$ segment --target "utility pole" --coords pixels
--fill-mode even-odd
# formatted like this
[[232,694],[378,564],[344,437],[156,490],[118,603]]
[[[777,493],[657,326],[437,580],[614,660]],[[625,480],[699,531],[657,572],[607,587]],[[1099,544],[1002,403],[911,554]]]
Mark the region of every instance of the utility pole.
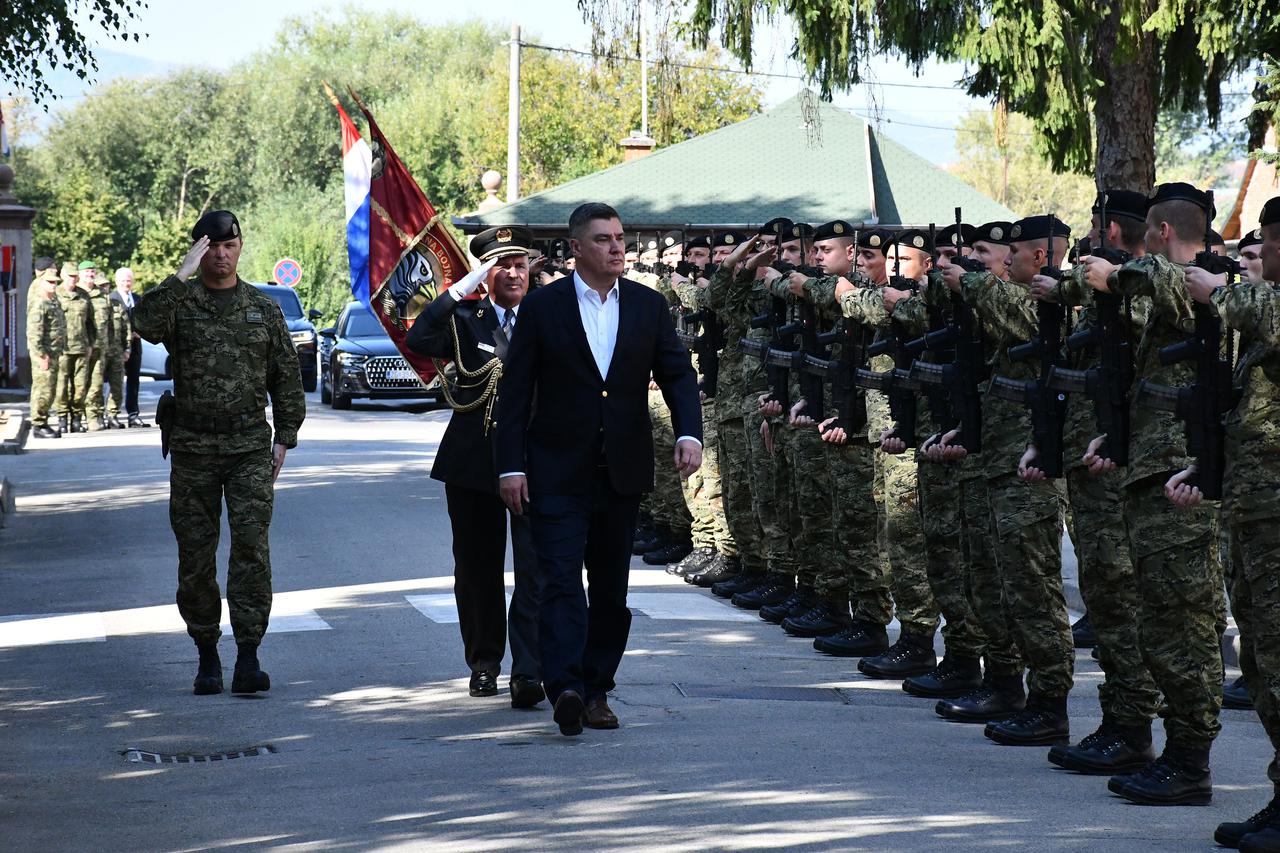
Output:
[[514,202],[519,198],[520,174],[519,162],[520,82],[521,43],[521,26],[513,23],[511,30],[510,50],[509,89],[508,140],[507,171],[507,203]]
[[648,91],[648,0],[640,0],[640,7],[639,12],[640,22],[641,81],[642,115],[641,135],[645,137],[649,137],[648,120],[648,106],[649,102]]

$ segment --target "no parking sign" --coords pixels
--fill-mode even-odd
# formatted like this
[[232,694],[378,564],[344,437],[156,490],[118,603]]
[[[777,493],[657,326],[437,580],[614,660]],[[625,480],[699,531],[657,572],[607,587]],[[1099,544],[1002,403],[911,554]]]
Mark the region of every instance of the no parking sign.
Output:
[[275,263],[273,270],[273,280],[279,284],[291,287],[295,287],[301,281],[302,275],[300,264],[295,260],[288,258],[282,258]]

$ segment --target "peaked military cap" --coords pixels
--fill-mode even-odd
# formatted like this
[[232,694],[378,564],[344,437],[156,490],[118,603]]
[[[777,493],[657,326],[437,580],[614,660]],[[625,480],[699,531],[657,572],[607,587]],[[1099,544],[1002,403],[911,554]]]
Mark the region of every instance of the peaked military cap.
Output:
[[706,235],[700,235],[692,238],[686,239],[684,246],[686,254],[690,250],[696,248],[703,248],[710,249],[712,244],[710,238]]
[[1260,226],[1266,226],[1280,222],[1280,195],[1270,199],[1265,203],[1260,214],[1259,223]]
[[78,278],[79,274],[79,271],[76,264],[71,262],[67,262],[62,265],[60,273],[61,277],[66,278]]
[[813,229],[812,239],[816,241],[843,238],[853,239],[856,231],[849,223],[843,220],[833,220],[822,224]]
[[1014,223],[1010,231],[1009,238],[1010,242],[1023,242],[1046,239],[1050,236],[1051,222],[1053,236],[1071,238],[1071,229],[1067,224],[1058,218],[1047,215],[1037,215],[1023,218]]
[[758,232],[763,235],[774,235],[780,242],[786,240],[791,237],[791,230],[795,225],[789,218],[781,217],[776,217],[763,224]]
[[528,227],[513,225],[505,225],[487,229],[479,233],[470,241],[469,252],[482,263],[492,259],[515,255],[528,255],[533,244],[533,233]]
[[1141,193],[1129,190],[1107,189],[1099,192],[1092,207],[1092,213],[1100,214],[1105,203],[1108,220],[1120,217],[1143,221],[1147,210],[1147,198]]
[[1242,250],[1251,246],[1262,244],[1262,228],[1260,227],[1243,234],[1239,240],[1237,246],[1237,251]]
[[858,241],[861,248],[865,248],[874,249],[883,252],[888,245],[893,239],[893,232],[889,230],[877,228],[860,232],[858,236]]
[[978,238],[978,230],[975,226],[963,223],[958,227],[953,224],[936,232],[935,241],[938,246],[956,247],[962,243],[969,248]]
[[673,246],[683,244],[684,240],[684,233],[678,230],[672,230],[663,234],[660,240],[660,247],[664,250]]
[[194,225],[191,233],[193,242],[207,236],[210,242],[225,242],[242,236],[240,225],[237,218],[232,212],[224,210],[216,210],[205,213]]
[[928,232],[918,229],[906,229],[895,234],[891,243],[904,247],[915,249],[929,253],[933,252],[933,246],[930,241]]
[[52,268],[56,268],[56,263],[54,259],[46,256],[35,258],[33,265],[35,272],[39,273]]
[[1212,218],[1216,213],[1210,195],[1185,182],[1174,182],[1162,184],[1157,186],[1152,196],[1148,198],[1146,207],[1148,211],[1155,205],[1170,201],[1185,201],[1193,203],[1203,210]]
[[714,237],[712,243],[713,247],[735,247],[745,241],[745,236],[739,232],[735,231],[726,231],[722,232],[717,232]]
[[1010,234],[1014,223],[1006,221],[993,221],[977,226],[973,242],[984,242],[1002,245],[1007,245],[1011,242]]

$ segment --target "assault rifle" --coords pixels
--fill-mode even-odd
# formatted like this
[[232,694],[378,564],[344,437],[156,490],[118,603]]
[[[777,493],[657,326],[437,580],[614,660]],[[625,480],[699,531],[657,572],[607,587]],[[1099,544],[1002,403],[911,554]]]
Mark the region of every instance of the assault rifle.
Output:
[[751,329],[771,329],[771,336],[768,342],[744,338],[740,342],[741,351],[760,360],[765,365],[767,381],[770,389],[768,398],[779,403],[786,413],[790,408],[789,373],[793,364],[797,365],[803,361],[803,352],[791,349],[792,345],[789,339],[799,331],[797,324],[788,324],[788,303],[783,297],[769,296],[769,310],[751,319],[750,324]]
[[[1187,452],[1196,458],[1196,471],[1187,484],[1198,486],[1206,499],[1221,500],[1225,462],[1225,438],[1224,415],[1238,404],[1239,395],[1233,385],[1232,361],[1221,357],[1222,327],[1220,319],[1209,306],[1194,302],[1194,331],[1189,339],[1163,347],[1159,353],[1160,363],[1166,366],[1194,359],[1196,367],[1195,381],[1189,386],[1167,386],[1143,380],[1138,387],[1137,402],[1145,407],[1170,412],[1184,422]],[[1215,274],[1226,274],[1229,287],[1241,268],[1236,261],[1216,254],[1209,249],[1210,214],[1206,221],[1205,249],[1196,256],[1193,265]],[[1232,348],[1232,336],[1228,334],[1228,353]],[[1210,212],[1213,207],[1210,193]]]
[[[916,398],[923,385],[909,373],[914,358],[906,349],[907,339],[905,329],[899,321],[890,320],[889,334],[867,347],[867,355],[872,358],[886,353],[893,357],[894,369],[879,372],[866,368],[858,368],[854,380],[860,388],[880,391],[887,396],[891,414],[895,427],[891,435],[901,440],[909,447],[916,447]],[[895,252],[895,270],[888,283],[897,289],[915,291],[917,282],[899,276],[901,255]]]
[[[826,360],[827,346],[834,337],[829,333],[821,333],[818,328],[817,312],[815,307],[806,301],[799,301],[800,325],[798,329],[800,337],[800,355],[791,355],[788,370],[798,370],[800,389],[810,416],[820,418],[825,409],[823,375],[803,368],[808,359]],[[776,261],[769,265],[783,276],[788,276],[794,271],[810,278],[816,278],[825,275],[821,268]],[[785,358],[771,353],[770,358],[779,363]],[[794,328],[788,325],[784,330]]]
[[[1054,368],[1062,365],[1062,332],[1066,315],[1065,307],[1057,302],[1037,301],[1037,312],[1039,321],[1037,339],[1008,349],[1010,361],[1017,362],[1038,358],[1041,364],[1037,379],[1023,381],[997,375],[992,381],[991,390],[996,397],[1028,406],[1032,418],[1032,441],[1037,451],[1036,466],[1050,478],[1062,477],[1064,470],[1064,446],[1065,394],[1050,387],[1049,378]],[[1053,243],[1056,218],[1051,215],[1047,242],[1046,265],[1039,270],[1041,275],[1061,280],[1064,273],[1053,264]]]
[[[677,329],[677,335],[688,350],[698,356],[700,370],[702,374],[701,390],[709,398],[714,398],[718,387],[719,351],[724,345],[724,326],[714,311],[708,308],[703,308],[698,310],[682,314]],[[701,334],[697,334],[693,331],[696,326],[701,326]]]

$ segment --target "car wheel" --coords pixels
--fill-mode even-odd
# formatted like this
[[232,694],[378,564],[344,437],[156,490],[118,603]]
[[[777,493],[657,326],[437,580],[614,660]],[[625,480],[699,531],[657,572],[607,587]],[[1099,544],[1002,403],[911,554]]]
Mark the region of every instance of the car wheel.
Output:
[[335,384],[331,393],[331,405],[334,410],[349,410],[351,407],[352,399],[350,395],[339,392]]
[[327,375],[322,375],[320,382],[320,400],[322,404],[331,404],[332,400],[329,383],[325,381]]
[[316,374],[313,373],[309,375],[303,373],[302,380],[304,391],[308,393],[313,392],[317,389],[317,379]]

